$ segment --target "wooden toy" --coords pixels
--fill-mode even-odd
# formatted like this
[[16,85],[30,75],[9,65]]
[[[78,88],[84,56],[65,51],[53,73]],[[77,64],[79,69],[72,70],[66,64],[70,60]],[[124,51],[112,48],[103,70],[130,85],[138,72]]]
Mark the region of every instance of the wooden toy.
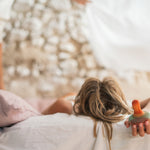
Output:
[[140,104],[138,100],[133,100],[132,102],[132,106],[134,111],[134,115],[133,113],[129,118],[129,122],[133,123],[134,124],[138,123],[142,123],[149,119],[150,119],[150,113],[148,112],[143,111],[140,106]]

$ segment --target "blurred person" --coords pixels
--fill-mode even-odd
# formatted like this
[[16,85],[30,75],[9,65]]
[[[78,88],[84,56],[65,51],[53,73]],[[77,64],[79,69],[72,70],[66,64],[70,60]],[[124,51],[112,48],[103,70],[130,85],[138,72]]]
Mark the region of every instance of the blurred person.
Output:
[[3,76],[2,57],[2,34],[4,26],[6,21],[8,21],[8,20],[10,16],[10,12],[12,4],[14,0],[0,0],[0,89],[4,89]]
[[2,62],[2,42],[0,40],[0,89],[4,89],[3,76]]
[[3,71],[2,58],[2,36],[3,28],[5,23],[4,20],[3,21],[0,17],[0,89],[4,89],[3,76]]

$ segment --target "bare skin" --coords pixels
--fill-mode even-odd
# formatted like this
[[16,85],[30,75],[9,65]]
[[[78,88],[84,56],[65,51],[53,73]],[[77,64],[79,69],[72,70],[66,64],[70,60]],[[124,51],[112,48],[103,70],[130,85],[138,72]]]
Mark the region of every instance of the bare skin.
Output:
[[76,2],[80,4],[84,5],[92,1],[86,0],[73,0]]
[[45,110],[41,113],[45,115],[57,113],[60,112],[58,113],[63,113],[72,114],[73,111],[72,102],[73,101],[75,100],[67,100],[68,97],[71,97],[76,95],[76,93],[70,93],[62,97],[58,98],[58,100]]
[[41,113],[45,115],[57,113],[63,113],[72,114],[72,108],[73,110],[71,102],[67,100],[59,98],[56,102],[49,107],[43,112]]
[[0,42],[0,89],[4,89],[3,77],[3,73],[2,60],[2,44]]
[[[142,122],[137,124],[130,124],[130,121],[129,123],[128,118],[125,122],[125,125],[128,129],[131,125],[132,129],[132,134],[133,136],[137,136],[138,135],[142,137],[146,134],[150,134],[150,120],[148,120],[143,123]],[[144,111],[150,111],[150,98],[149,98],[145,100],[140,103],[141,107]]]

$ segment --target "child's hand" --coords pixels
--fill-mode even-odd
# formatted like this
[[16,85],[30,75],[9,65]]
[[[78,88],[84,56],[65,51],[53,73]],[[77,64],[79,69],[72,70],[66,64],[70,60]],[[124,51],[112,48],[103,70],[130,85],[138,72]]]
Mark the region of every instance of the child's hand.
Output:
[[132,134],[133,136],[137,136],[138,134],[142,137],[146,134],[144,133],[150,134],[150,120],[145,121],[144,123],[132,124],[128,121],[128,118],[125,122],[125,126],[128,128],[129,128],[131,124],[132,128]]
[[80,4],[84,5],[89,2],[92,2],[88,0],[73,0]]

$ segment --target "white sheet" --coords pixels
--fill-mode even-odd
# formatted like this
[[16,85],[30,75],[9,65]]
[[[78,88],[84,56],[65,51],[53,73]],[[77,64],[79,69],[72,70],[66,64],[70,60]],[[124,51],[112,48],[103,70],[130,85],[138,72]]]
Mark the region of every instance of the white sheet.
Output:
[[[81,116],[77,117],[73,115],[62,114],[58,114],[46,116],[39,116],[30,118],[9,128],[5,128],[4,130],[0,132],[0,150],[101,150],[107,150],[108,146],[105,138],[103,137],[101,123],[98,123],[97,130],[97,134],[98,134],[97,138],[93,138],[93,127],[94,123],[90,118]],[[138,137],[132,137],[130,129],[126,129],[122,121],[114,126],[114,131],[112,143],[112,150],[150,150],[150,136],[145,136],[144,138]]]
[[120,70],[127,70],[131,69],[142,70],[150,71],[150,58],[149,60],[150,52],[150,0],[122,0],[118,1],[114,0],[91,0],[92,2],[87,5],[87,17],[89,28],[89,40],[92,46],[93,50],[98,62],[102,65],[102,64],[106,67],[119,71]]

